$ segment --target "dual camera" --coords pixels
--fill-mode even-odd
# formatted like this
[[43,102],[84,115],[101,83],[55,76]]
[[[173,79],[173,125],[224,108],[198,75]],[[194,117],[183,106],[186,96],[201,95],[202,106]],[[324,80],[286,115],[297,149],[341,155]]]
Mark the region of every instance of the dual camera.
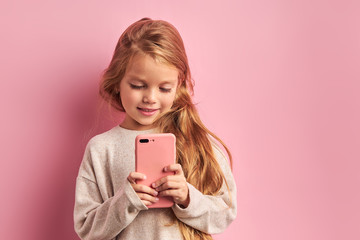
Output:
[[156,140],[152,139],[140,139],[139,142],[142,143],[149,143],[150,141],[154,142]]

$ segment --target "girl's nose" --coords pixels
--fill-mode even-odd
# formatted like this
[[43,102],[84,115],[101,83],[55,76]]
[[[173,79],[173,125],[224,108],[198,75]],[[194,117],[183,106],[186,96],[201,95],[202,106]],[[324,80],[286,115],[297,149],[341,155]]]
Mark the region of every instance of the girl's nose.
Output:
[[143,101],[144,103],[148,103],[151,104],[156,102],[156,94],[155,90],[151,89],[147,89],[149,90],[145,91],[145,93],[143,97]]

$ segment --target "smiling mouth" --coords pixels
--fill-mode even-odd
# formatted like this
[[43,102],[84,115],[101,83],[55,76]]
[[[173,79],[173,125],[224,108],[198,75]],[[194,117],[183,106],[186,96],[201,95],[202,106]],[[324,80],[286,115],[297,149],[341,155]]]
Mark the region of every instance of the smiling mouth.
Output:
[[153,109],[143,108],[139,108],[139,107],[136,109],[146,112],[153,112],[159,110],[157,109]]
[[153,109],[143,108],[137,107],[137,108],[140,112],[142,115],[147,116],[151,116],[155,114],[159,109]]

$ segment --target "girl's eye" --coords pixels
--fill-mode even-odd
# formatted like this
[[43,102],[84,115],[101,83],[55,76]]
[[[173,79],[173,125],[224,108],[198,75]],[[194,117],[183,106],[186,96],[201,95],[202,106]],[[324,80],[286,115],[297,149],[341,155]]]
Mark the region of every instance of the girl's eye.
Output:
[[141,89],[145,86],[141,85],[138,85],[130,84],[130,87],[133,89]]
[[171,88],[161,88],[159,89],[163,92],[171,92]]

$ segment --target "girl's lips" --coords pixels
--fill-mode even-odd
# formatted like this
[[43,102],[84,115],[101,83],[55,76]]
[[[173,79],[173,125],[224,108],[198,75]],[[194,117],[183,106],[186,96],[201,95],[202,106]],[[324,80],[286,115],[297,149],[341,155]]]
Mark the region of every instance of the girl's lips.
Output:
[[140,112],[140,113],[146,116],[151,116],[155,114],[158,110],[158,109],[141,108],[139,108],[139,107],[137,108]]

